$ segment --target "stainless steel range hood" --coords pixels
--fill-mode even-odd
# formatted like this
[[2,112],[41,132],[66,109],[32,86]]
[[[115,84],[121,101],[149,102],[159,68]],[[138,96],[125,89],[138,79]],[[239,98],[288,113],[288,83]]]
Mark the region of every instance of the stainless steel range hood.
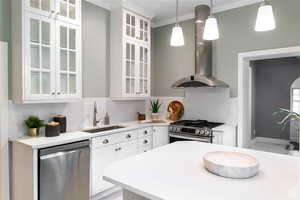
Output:
[[184,78],[177,81],[172,85],[172,88],[200,87],[229,87],[226,83],[213,77],[212,74],[212,42],[203,40],[203,36],[205,21],[210,14],[210,10],[209,6],[205,5],[200,5],[195,8],[195,52],[195,74]]

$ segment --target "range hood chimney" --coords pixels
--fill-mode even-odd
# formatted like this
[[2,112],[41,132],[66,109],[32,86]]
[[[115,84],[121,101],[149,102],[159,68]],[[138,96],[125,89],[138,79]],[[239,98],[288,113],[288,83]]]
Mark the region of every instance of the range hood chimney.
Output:
[[203,34],[206,20],[210,14],[210,10],[209,6],[205,5],[200,5],[195,8],[195,74],[177,81],[172,85],[172,88],[176,88],[199,87],[229,87],[226,83],[217,79],[212,76],[212,41],[207,41],[203,40]]

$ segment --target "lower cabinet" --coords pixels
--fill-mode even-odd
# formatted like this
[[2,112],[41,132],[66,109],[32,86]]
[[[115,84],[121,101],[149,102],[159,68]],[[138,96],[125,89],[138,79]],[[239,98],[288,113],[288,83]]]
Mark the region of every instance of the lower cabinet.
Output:
[[143,153],[148,151],[154,148],[165,145],[169,143],[168,132],[168,126],[156,126],[154,127],[141,128],[137,130],[116,133],[111,135],[97,137],[92,139],[92,165],[92,173],[91,177],[92,183],[92,196],[99,196],[97,195],[115,187],[110,183],[103,180],[103,174],[106,167],[110,164],[114,162],[128,157],[139,153]]
[[153,148],[155,148],[165,145],[169,144],[168,127],[169,126],[154,126],[153,129]]
[[108,182],[103,180],[103,176],[104,170],[108,165],[115,161],[134,155],[138,153],[138,145],[135,139],[134,141],[126,142],[121,143],[104,147],[96,148],[92,150],[92,194],[95,195],[101,192],[111,188],[115,186],[114,185]]

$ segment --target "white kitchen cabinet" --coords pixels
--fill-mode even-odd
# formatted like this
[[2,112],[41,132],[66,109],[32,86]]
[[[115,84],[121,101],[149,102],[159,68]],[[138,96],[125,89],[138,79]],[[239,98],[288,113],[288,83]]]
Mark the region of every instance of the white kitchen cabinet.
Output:
[[119,8],[111,11],[111,89],[110,87],[111,96],[116,98],[123,97],[146,97],[150,96],[150,51],[151,53],[150,44],[150,20],[134,13],[130,12],[125,9]]
[[56,24],[56,43],[57,41],[56,48],[56,66],[59,66],[56,70],[57,74],[56,73],[57,89],[56,87],[57,93],[57,98],[61,99],[74,98],[80,98],[81,94],[81,69],[80,65],[81,61],[81,55],[80,51],[81,47],[81,43],[80,26],[73,25],[68,23],[58,21]]
[[81,4],[82,0],[56,0],[56,18],[61,21],[64,21],[68,23],[79,25],[81,24]]
[[169,144],[168,127],[169,126],[154,126],[153,129],[153,148],[155,148],[165,145]]
[[24,0],[25,4],[25,8],[26,12],[30,12],[45,16],[50,18],[54,18],[69,23],[80,25],[81,15],[81,4],[82,0]]
[[147,45],[150,43],[150,21],[146,18],[124,9],[123,12],[123,13],[124,35],[126,39],[128,39],[143,43]]
[[[12,0],[12,77],[13,81],[12,94],[14,102],[19,103],[63,102],[81,98],[81,24],[81,0]],[[75,15],[74,22],[59,19],[60,9],[57,5],[67,4],[67,12],[73,13],[72,8],[75,6]],[[73,16],[73,14],[68,14],[67,16]]]
[[[104,170],[108,165],[115,161],[117,161],[128,157],[134,155],[138,153],[138,145],[137,140],[132,140],[132,141],[120,143],[118,144],[110,145],[103,147],[93,147],[92,152],[92,178],[91,176],[92,182],[92,195],[96,195],[98,194],[114,187],[114,185],[108,182],[103,180],[103,176]],[[114,135],[117,137],[117,134]]]

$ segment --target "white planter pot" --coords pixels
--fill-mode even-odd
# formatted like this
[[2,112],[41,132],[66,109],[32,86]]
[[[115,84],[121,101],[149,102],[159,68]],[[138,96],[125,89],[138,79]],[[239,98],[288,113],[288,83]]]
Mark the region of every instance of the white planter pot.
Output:
[[150,117],[151,117],[152,120],[156,120],[159,119],[159,113],[151,113]]

